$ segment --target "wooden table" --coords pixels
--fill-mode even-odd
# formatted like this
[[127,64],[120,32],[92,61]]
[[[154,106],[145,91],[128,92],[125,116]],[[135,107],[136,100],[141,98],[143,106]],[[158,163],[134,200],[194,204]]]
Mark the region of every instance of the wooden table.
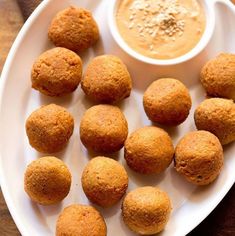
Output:
[[[1,73],[6,58],[9,50],[13,42],[23,23],[23,19],[20,13],[20,10],[17,4],[16,0],[0,0],[0,71]],[[1,190],[0,193],[0,236],[16,236],[20,234],[12,219],[5,202]]]
[[[188,236],[204,236],[235,236],[235,184],[227,195],[214,211],[194,230]],[[21,15],[20,10],[17,4],[16,0],[0,0],[0,72],[1,72],[5,59],[11,46],[13,41],[20,29],[23,23],[23,19]],[[0,190],[0,236],[16,236],[20,234],[12,219],[5,202],[1,192]],[[117,234],[112,236],[118,236]]]

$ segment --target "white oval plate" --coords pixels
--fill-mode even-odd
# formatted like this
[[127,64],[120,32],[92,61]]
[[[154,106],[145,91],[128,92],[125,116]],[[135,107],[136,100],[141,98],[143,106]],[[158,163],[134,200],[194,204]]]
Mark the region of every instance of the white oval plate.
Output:
[[[35,58],[45,50],[54,46],[47,39],[47,29],[51,19],[58,11],[72,4],[90,9],[98,23],[101,33],[101,40],[95,47],[82,55],[85,67],[88,61],[94,56],[106,53],[113,54],[121,57],[127,65],[132,76],[134,84],[134,88],[130,98],[119,104],[128,119],[130,133],[140,126],[151,124],[145,115],[142,105],[142,95],[147,86],[156,78],[165,77],[174,77],[180,79],[190,90],[193,102],[193,106],[188,120],[178,127],[167,129],[175,143],[187,132],[195,129],[193,118],[194,109],[205,97],[205,93],[199,82],[199,72],[202,65],[209,59],[221,51],[231,52],[235,53],[235,46],[234,42],[235,34],[234,21],[235,15],[231,5],[227,5],[221,1],[214,5],[216,13],[216,28],[212,39],[206,49],[194,59],[183,64],[165,67],[152,66],[136,61],[131,58],[116,45],[109,32],[106,17],[108,0],[99,1],[89,0],[53,0],[49,1],[44,0],[25,24],[18,36],[11,50],[2,73],[0,97],[0,173],[2,190],[10,211],[22,235],[27,236],[45,236],[54,235],[56,220],[61,210],[66,206],[73,203],[89,204],[82,190],[80,180],[82,169],[89,160],[88,154],[79,139],[79,120],[86,109],[92,105],[85,97],[80,87],[71,95],[64,98],[51,98],[41,95],[31,88],[30,71]],[[24,127],[26,119],[31,112],[43,104],[48,104],[52,102],[64,106],[74,115],[76,123],[74,133],[67,148],[56,155],[63,159],[70,168],[73,178],[71,190],[69,194],[62,203],[54,206],[40,206],[30,201],[23,189],[23,177],[26,166],[41,155],[29,146]],[[194,187],[177,174],[171,165],[166,172],[158,176],[147,177],[134,173],[127,167],[123,158],[123,150],[117,158],[126,168],[129,174],[129,191],[138,186],[151,185],[158,186],[167,191],[172,200],[173,210],[169,223],[161,235],[168,236],[177,235],[181,236],[186,234],[196,226],[209,214],[225,195],[235,181],[235,173],[234,169],[235,163],[235,145],[230,145],[225,148],[225,163],[221,175],[214,183],[206,187]],[[121,202],[112,208],[103,210],[97,207],[105,218],[108,228],[108,236],[130,236],[134,234],[128,230],[122,221],[120,214]]]

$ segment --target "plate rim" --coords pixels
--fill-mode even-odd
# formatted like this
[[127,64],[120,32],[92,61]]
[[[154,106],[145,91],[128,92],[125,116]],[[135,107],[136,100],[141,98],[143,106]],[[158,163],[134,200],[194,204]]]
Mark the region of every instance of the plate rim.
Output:
[[[0,76],[0,115],[2,112],[2,108],[3,94],[6,82],[8,80],[8,76],[12,62],[13,62],[15,54],[22,42],[28,30],[40,14],[47,6],[52,0],[44,0],[38,5],[23,25],[16,37],[11,47],[5,62],[3,68],[2,72]],[[3,196],[9,211],[18,229],[22,236],[26,236],[30,234],[27,231],[27,227],[23,224],[21,222],[20,216],[15,212],[14,205],[11,199],[10,193],[9,193],[5,177],[2,170],[3,170],[2,159],[3,157],[0,149],[0,183]],[[0,137],[0,141],[2,139],[1,135]]]
[[[20,30],[10,50],[2,70],[0,82],[0,115],[2,112],[2,107],[3,95],[5,84],[8,79],[8,75],[16,52],[21,44],[28,30],[38,17],[41,13],[47,6],[49,3],[55,0],[43,0],[37,7],[29,17]],[[22,236],[30,235],[25,225],[21,223],[21,219],[19,215],[15,211],[13,202],[12,202],[10,194],[8,190],[7,183],[3,173],[3,169],[2,160],[3,157],[0,149],[0,183],[2,191],[3,196],[7,205],[9,211],[16,225]],[[219,204],[225,196],[235,183],[235,175],[233,181],[232,179],[226,184],[228,185],[217,197],[210,205],[210,209],[203,213],[201,218],[195,221],[192,228],[190,224],[179,231],[185,235],[189,233],[201,223],[205,220],[205,219]],[[220,2],[228,6],[235,14],[235,8],[231,9],[231,5],[221,0],[217,0],[216,2]],[[0,140],[3,138],[0,136]]]

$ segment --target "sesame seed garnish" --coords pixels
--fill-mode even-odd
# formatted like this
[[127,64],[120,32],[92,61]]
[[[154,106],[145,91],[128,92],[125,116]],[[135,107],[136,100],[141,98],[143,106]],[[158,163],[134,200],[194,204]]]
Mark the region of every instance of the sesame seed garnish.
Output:
[[130,21],[134,21],[137,15],[141,15],[142,24],[139,23],[134,25],[130,24],[129,28],[137,27],[139,33],[144,30],[141,28],[145,28],[147,33],[149,33],[153,38],[156,37],[155,29],[158,29],[160,35],[164,37],[170,37],[178,32],[181,36],[183,33],[185,24],[184,20],[179,20],[176,15],[182,14],[186,14],[187,10],[183,6],[178,3],[178,0],[159,0],[157,3],[150,0],[134,0],[130,8],[131,14]]
[[118,29],[125,42],[135,51],[150,58],[165,59],[171,59],[182,55],[195,46],[202,36],[205,29],[205,14],[202,4],[196,0],[189,1],[183,0],[124,0],[119,3],[116,15],[116,21]]
[[131,21],[135,18],[134,17],[132,14],[129,18],[130,22]]
[[128,27],[130,29],[132,29],[134,25],[134,22],[131,22]]
[[[148,0],[134,0],[129,9],[130,13],[128,29],[132,29],[137,31],[142,38],[147,34],[154,40],[157,38],[161,38],[167,41],[169,37],[172,41],[176,41],[176,37],[180,37],[183,35],[185,26],[185,21],[181,16],[188,14],[187,9],[180,4],[178,0],[160,0],[156,1]],[[149,48],[152,52],[154,49],[153,44],[150,44]]]

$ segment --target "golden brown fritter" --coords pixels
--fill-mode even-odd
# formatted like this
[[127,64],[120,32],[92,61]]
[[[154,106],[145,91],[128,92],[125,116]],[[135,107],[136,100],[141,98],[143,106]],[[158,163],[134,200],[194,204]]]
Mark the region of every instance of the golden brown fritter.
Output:
[[101,215],[94,207],[90,206],[75,204],[74,204],[65,208],[61,213],[58,218],[56,226],[56,236],[105,236],[107,235],[107,231],[106,224],[102,216]]
[[170,214],[171,210],[171,203],[167,193],[159,189],[160,188],[146,186],[144,187],[138,188],[128,193],[123,202],[122,209],[122,214],[124,222],[130,229],[138,234],[145,235],[150,235],[155,234],[163,230],[169,219]]
[[80,82],[82,75],[82,62],[79,56],[75,53],[65,48],[58,47],[46,51],[39,56],[34,63],[31,74],[32,87],[37,90],[46,95],[51,96],[62,96],[72,92],[76,89]]
[[175,152],[175,167],[176,171],[183,175],[188,181],[196,185],[205,185],[209,184],[214,181],[219,174],[222,168],[223,164],[223,150],[218,138],[210,132],[206,131],[195,131],[187,134],[180,140],[176,147]]
[[80,123],[80,137],[83,144],[86,148],[95,152],[102,153],[111,153],[120,150],[123,146],[128,134],[128,125],[124,115],[118,107],[110,105],[97,105],[88,109],[83,116]]
[[224,53],[220,53],[216,58],[209,60],[202,69],[201,74],[201,80],[202,84],[206,91],[208,95],[216,97],[220,97],[229,98],[235,100],[235,54]]
[[171,138],[169,136],[164,130],[153,126],[144,127],[137,130],[130,135],[127,139],[125,143],[124,156],[129,167],[135,171],[144,174],[156,174],[162,172],[169,166],[173,159],[174,149]]
[[210,98],[212,99],[207,99],[200,104],[197,108],[195,112],[194,116],[196,127],[200,130],[206,130],[216,135],[219,139],[223,146],[224,145],[233,142],[235,139],[235,105],[233,101],[233,100],[224,99],[220,98]]
[[119,201],[125,193],[128,186],[128,176],[123,166],[116,161],[110,158],[104,157],[99,156],[94,158],[88,163],[83,172],[82,177],[82,186],[84,191],[86,195],[90,201],[103,207],[109,207],[113,205]]
[[96,102],[103,103],[115,103],[120,101],[130,96],[131,91],[132,87],[132,83],[130,75],[126,67],[122,61],[118,57],[111,55],[103,55],[94,58],[88,65],[82,80],[81,86],[85,94],[91,99]]
[[64,108],[60,106],[53,104],[43,106],[34,111],[28,118],[26,122],[26,131],[29,141],[30,145],[38,151],[45,153],[52,153],[57,152],[63,149],[69,140],[73,132],[74,126],[74,120],[71,114]]
[[146,114],[151,121],[166,125],[178,125],[185,121],[189,114],[192,104],[190,95],[188,89],[179,81],[175,79],[169,78],[162,78],[164,79],[159,79],[153,82],[147,89],[144,94],[143,103]]
[[48,35],[50,40],[57,46],[64,47],[76,52],[81,52],[87,49],[97,42],[99,38],[99,32],[97,24],[94,19],[90,11],[82,8],[78,8],[71,6],[57,13],[55,17],[53,18],[48,30]]
[[31,199],[33,201],[40,204],[44,205],[48,205],[55,204],[63,200],[68,194],[70,189],[71,183],[71,175],[69,170],[65,164],[56,157],[48,156],[47,157],[43,157],[36,160],[30,163],[27,168],[25,172],[24,179],[24,188],[26,192]]

